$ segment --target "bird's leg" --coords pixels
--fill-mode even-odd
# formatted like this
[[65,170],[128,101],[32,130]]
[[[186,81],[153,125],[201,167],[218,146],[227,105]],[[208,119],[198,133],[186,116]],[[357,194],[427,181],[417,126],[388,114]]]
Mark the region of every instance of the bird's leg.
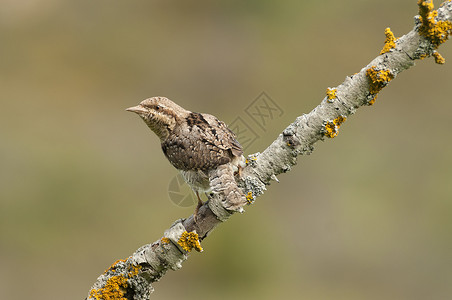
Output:
[[197,222],[197,220],[199,209],[203,204],[202,200],[200,199],[199,192],[197,191],[195,192],[198,200],[197,206],[196,206],[194,214],[194,221]]
[[237,174],[240,179],[242,176],[242,170],[243,168],[240,164],[238,167]]

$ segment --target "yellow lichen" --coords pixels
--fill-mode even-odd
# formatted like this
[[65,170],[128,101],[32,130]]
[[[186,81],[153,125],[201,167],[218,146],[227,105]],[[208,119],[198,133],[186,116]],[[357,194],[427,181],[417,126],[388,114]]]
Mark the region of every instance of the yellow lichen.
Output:
[[97,300],[124,300],[127,298],[123,297],[126,292],[126,288],[128,287],[127,280],[130,278],[138,275],[142,266],[138,265],[137,266],[127,263],[128,259],[120,259],[111,265],[104,273],[110,272],[119,274],[111,277],[111,273],[106,275],[110,277],[106,281],[103,287],[99,289],[92,289],[90,292],[90,298],[93,298]]
[[249,156],[249,159],[247,159],[246,158],[245,163],[248,164],[252,161],[256,161],[257,159],[257,157],[255,156]]
[[381,54],[387,53],[388,52],[396,46],[395,42],[397,39],[392,32],[389,27],[385,29],[385,35],[386,37],[384,46],[380,53]]
[[94,298],[97,300],[124,300],[127,298],[123,297],[125,294],[125,290],[127,287],[127,279],[122,276],[113,276],[107,280],[104,287],[100,289],[92,289],[90,292],[90,298]]
[[419,59],[423,60],[424,59],[429,56],[425,53],[421,55],[420,55]]
[[166,237],[162,237],[161,239],[161,243],[164,244],[169,244],[170,243],[170,239]]
[[368,78],[370,87],[369,88],[370,93],[374,95],[373,99],[367,104],[371,105],[375,102],[377,95],[394,77],[390,70],[378,70],[376,66],[372,66],[372,67],[366,70],[366,75]]
[[374,95],[374,96],[367,104],[370,106],[374,104],[378,96],[379,95]]
[[127,259],[120,259],[116,261],[106,270],[104,272],[105,274],[108,270],[109,271],[115,272],[115,268],[118,263],[123,263],[127,261]]
[[331,103],[336,97],[337,99],[337,89],[335,88],[327,88],[326,92],[327,98]]
[[143,267],[139,265],[138,266],[132,265],[130,265],[129,268],[129,270],[128,274],[129,278],[134,276],[138,275],[140,270]]
[[324,126],[324,135],[330,138],[333,138],[337,136],[338,134],[339,129],[341,125],[341,124],[345,122],[347,118],[344,116],[339,116],[332,121],[327,121],[325,125]]
[[419,30],[420,35],[425,37],[430,40],[436,49],[440,44],[444,43],[452,32],[452,22],[448,21],[449,20],[443,21],[436,21],[435,19],[439,13],[435,10],[433,10],[434,6],[431,0],[418,0],[419,11],[420,19],[422,23]]
[[252,193],[251,191],[247,193],[246,198],[248,204],[251,204],[253,202],[254,198]]
[[444,57],[441,56],[441,54],[435,51],[433,54],[435,61],[438,64],[445,64],[445,61]]
[[199,241],[199,237],[197,233],[195,232],[190,232],[184,231],[178,241],[178,243],[185,251],[190,252],[193,248],[197,251],[199,252],[203,251]]

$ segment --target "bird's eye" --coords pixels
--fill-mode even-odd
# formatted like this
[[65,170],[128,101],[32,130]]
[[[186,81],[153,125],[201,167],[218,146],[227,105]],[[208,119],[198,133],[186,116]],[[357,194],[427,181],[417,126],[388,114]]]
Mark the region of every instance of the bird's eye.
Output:
[[160,110],[161,108],[161,106],[157,105],[155,107],[156,110]]

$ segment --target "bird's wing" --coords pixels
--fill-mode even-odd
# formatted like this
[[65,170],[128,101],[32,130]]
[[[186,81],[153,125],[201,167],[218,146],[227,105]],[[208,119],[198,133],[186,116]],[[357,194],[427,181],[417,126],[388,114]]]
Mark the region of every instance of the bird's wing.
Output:
[[229,163],[234,157],[242,155],[243,151],[241,146],[236,139],[234,133],[227,128],[227,126],[212,115],[196,113],[192,113],[185,119],[188,126],[184,126],[178,134],[162,142],[162,149],[168,159],[176,168],[184,170],[191,170],[195,169],[208,170],[223,164]]
[[230,150],[234,156],[241,156],[243,153],[243,148],[237,140],[235,133],[230,130],[225,123],[219,120],[215,117],[211,115],[207,114],[202,114],[207,122],[209,123],[210,127],[209,129],[212,134],[210,135],[218,144],[222,148],[226,150]]

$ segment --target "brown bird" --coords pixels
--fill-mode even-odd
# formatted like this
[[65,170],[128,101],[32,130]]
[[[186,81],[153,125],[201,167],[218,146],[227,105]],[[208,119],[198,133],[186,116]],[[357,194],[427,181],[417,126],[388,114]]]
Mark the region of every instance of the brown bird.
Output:
[[188,111],[165,97],[153,97],[142,101],[139,105],[125,109],[138,114],[152,131],[159,137],[164,154],[173,166],[180,171],[184,179],[197,195],[198,204],[195,210],[195,220],[202,202],[199,196],[199,192],[225,193],[225,209],[242,211],[242,207],[246,202],[246,198],[237,186],[234,176],[235,171],[239,173],[244,163],[243,150],[234,133],[221,121],[209,114]]

